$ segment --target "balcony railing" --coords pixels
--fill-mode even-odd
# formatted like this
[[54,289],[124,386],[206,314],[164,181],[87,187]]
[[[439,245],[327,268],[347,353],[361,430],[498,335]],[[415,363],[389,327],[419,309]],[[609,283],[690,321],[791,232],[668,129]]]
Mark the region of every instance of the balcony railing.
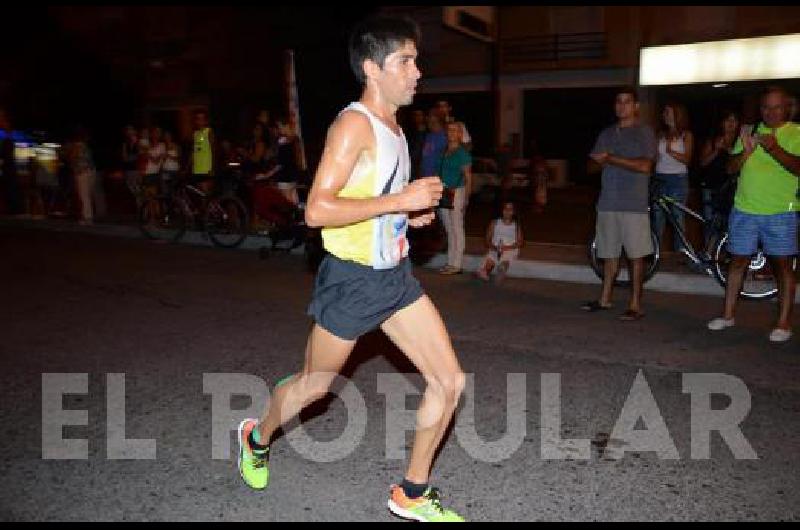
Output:
[[525,64],[537,62],[550,62],[568,59],[604,59],[607,55],[607,41],[605,32],[592,32],[588,33],[554,34],[525,37],[520,38],[504,39],[501,44],[503,65]]

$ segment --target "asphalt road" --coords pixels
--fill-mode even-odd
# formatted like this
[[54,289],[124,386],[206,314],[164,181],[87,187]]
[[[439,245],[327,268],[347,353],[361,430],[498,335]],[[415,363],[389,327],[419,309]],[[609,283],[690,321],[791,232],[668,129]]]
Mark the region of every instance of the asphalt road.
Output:
[[[0,440],[0,477],[0,520],[355,520],[395,520],[385,508],[389,484],[403,479],[405,450],[413,435],[393,436],[417,405],[422,384],[414,369],[380,332],[363,337],[344,372],[355,388],[346,401],[332,396],[305,413],[302,427],[294,426],[272,446],[270,487],[264,492],[250,491],[236,470],[235,420],[260,411],[264,392],[280,378],[298,369],[310,322],[305,314],[313,279],[298,256],[277,255],[260,262],[254,252],[155,244],[141,240],[1,227],[0,232]],[[617,292],[616,310],[588,315],[577,308],[582,301],[596,297],[596,286],[511,278],[502,286],[484,285],[465,275],[445,278],[420,268],[416,273],[445,319],[465,371],[472,381],[451,433],[434,466],[432,483],[441,489],[445,504],[473,520],[796,520],[800,518],[800,424],[800,350],[797,339],[778,347],[766,341],[776,306],[768,302],[742,303],[735,328],[713,335],[703,324],[720,310],[720,298],[654,293],[645,295],[646,318],[630,324],[617,321],[626,293]],[[727,435],[702,433],[727,410],[739,409],[740,419],[726,422]],[[56,440],[87,440],[70,449]],[[554,437],[578,440],[570,446],[558,445]]]

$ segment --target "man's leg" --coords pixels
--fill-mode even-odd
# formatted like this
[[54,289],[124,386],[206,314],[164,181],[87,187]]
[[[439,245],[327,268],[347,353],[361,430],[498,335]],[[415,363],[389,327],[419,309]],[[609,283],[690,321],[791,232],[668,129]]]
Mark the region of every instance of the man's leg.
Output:
[[326,395],[329,387],[351,353],[356,341],[339,338],[315,323],[308,339],[305,355],[305,364],[301,372],[292,376],[276,388],[272,395],[270,405],[259,423],[258,430],[261,443],[268,444],[275,430],[298,414],[305,406]]
[[415,302],[394,314],[381,325],[384,332],[420,371],[427,384],[417,415],[417,427],[406,479],[417,484],[427,484],[434,455],[451,420],[465,383],[465,377],[457,359],[444,324],[438,312],[428,297],[424,295]]
[[623,246],[629,258],[631,289],[631,293],[627,311],[621,316],[621,320],[636,320],[642,316],[642,298],[645,266],[644,257],[651,255],[654,251],[649,217],[647,213],[632,212],[622,214],[622,218]]
[[751,260],[750,256],[733,255],[728,270],[728,275],[726,287],[723,318],[727,320],[734,319],[736,304],[744,282],[744,277]]
[[305,406],[326,394],[329,387],[352,350],[355,341],[341,339],[324,330],[319,325],[315,325],[309,337],[306,349],[306,361],[302,371],[289,377],[278,383],[269,406],[260,422],[253,419],[246,419],[241,422],[238,429],[239,454],[238,461],[239,471],[246,484],[252,488],[260,490],[267,487],[269,479],[269,469],[267,464],[269,453],[269,443],[276,429],[298,414]]
[[631,295],[628,309],[633,312],[637,313],[641,313],[641,302],[643,289],[644,267],[644,258],[630,259],[631,273]]
[[728,248],[731,258],[728,269],[723,316],[710,322],[708,327],[713,330],[723,329],[732,325],[739,294],[744,282],[744,277],[748,269],[752,256],[758,250],[759,234],[759,224],[760,220],[758,216],[747,214],[734,208],[729,216],[728,231],[729,235]]
[[415,438],[405,479],[401,485],[393,485],[388,503],[389,509],[397,515],[409,519],[426,522],[460,522],[464,519],[454,512],[443,508],[436,489],[429,487],[428,482],[434,456],[450,423],[465,383],[465,377],[456,358],[447,332],[439,314],[428,297],[424,295],[415,302],[396,313],[382,324],[381,328],[414,364],[422,374],[427,384],[418,412]]
[[613,287],[617,277],[619,269],[619,258],[608,258],[604,260],[603,271],[604,269],[601,294],[599,304],[607,307],[611,305],[613,291]]
[[598,303],[604,307],[611,307],[613,289],[619,270],[619,260],[622,250],[623,238],[622,225],[619,212],[598,212],[596,224],[596,242],[598,258],[603,260],[603,273],[601,293]]
[[772,263],[779,289],[779,315],[776,328],[791,331],[791,318],[795,295],[796,287],[796,279],[791,266],[792,259],[789,257],[772,257]]

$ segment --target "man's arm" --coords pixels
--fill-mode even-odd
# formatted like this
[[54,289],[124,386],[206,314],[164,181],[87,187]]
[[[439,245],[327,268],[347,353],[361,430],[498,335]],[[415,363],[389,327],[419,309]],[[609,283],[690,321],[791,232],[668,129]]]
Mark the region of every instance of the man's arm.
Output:
[[638,158],[628,158],[610,154],[605,151],[600,153],[592,153],[590,156],[595,162],[601,166],[609,164],[624,168],[633,171],[649,175],[651,173],[654,163],[652,159],[640,157]]
[[608,155],[607,159],[607,163],[633,171],[649,175],[652,171],[654,163],[652,159],[640,157],[638,158],[628,158],[615,155]]
[[752,137],[746,134],[742,134],[734,147],[734,151],[741,149],[742,152],[731,156],[727,165],[727,172],[730,174],[735,174],[739,172],[746,161],[755,150],[755,146]]
[[417,180],[405,187],[401,192],[372,198],[346,198],[338,197],[339,192],[344,188],[362,152],[372,148],[373,139],[371,125],[366,116],[354,111],[347,111],[337,118],[329,129],[323,153],[309,195],[305,216],[307,225],[313,227],[329,227],[342,226],[366,220],[389,212],[411,212],[431,208],[437,205],[442,195],[442,185],[439,177],[429,177]]
[[760,135],[759,142],[763,149],[771,156],[788,170],[796,176],[800,176],[800,157],[792,154],[788,152],[779,145],[774,134],[768,135]]

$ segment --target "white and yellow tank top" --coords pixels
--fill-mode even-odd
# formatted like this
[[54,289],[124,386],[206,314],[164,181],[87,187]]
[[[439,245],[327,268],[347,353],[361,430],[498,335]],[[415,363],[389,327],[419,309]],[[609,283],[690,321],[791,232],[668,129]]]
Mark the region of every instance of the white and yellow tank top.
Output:
[[[364,151],[359,158],[346,184],[337,195],[343,198],[372,198],[399,192],[409,183],[409,155],[406,139],[401,130],[398,135],[359,102],[353,102],[341,112],[351,110],[363,113],[370,121],[375,138],[375,152]],[[323,243],[326,250],[340,259],[352,261],[377,269],[391,269],[408,255],[409,247],[406,235],[408,224],[407,213],[390,213],[356,223],[322,230]]]

